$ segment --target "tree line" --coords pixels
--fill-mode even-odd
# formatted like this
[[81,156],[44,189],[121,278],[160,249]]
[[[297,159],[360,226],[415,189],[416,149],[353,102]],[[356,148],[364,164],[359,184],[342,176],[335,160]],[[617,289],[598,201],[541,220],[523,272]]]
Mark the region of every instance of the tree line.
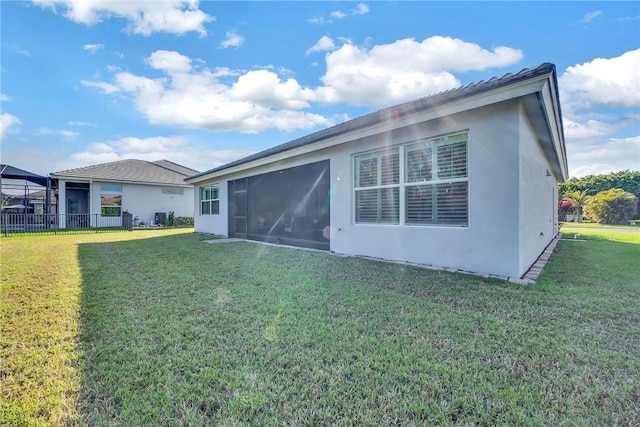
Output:
[[560,184],[558,190],[560,219],[564,220],[568,215],[574,215],[580,221],[583,215],[588,219],[599,223],[616,224],[624,224],[633,219],[637,219],[640,212],[640,172],[627,170],[600,175],[591,175],[580,178],[572,178]]

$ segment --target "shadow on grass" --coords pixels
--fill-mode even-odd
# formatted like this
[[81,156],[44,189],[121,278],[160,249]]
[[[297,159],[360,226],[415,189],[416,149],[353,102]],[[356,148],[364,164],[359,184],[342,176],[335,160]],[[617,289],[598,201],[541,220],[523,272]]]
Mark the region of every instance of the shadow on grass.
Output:
[[[354,258],[246,243],[203,244],[210,236],[187,234],[133,241],[80,245],[79,254],[83,282],[81,346],[83,357],[80,408],[82,424],[96,425],[331,424],[563,424],[579,424],[586,419],[600,425],[634,419],[629,402],[637,401],[637,392],[627,386],[637,380],[639,364],[631,351],[640,350],[633,332],[638,326],[636,299],[621,308],[613,296],[602,295],[603,284],[560,286],[563,275],[557,271],[586,252],[575,252],[567,245],[560,245],[554,273],[547,275],[543,286],[522,287],[499,281]],[[611,321],[624,318],[627,323],[612,331]],[[573,267],[585,275],[583,260]],[[600,277],[597,267],[588,274]]]

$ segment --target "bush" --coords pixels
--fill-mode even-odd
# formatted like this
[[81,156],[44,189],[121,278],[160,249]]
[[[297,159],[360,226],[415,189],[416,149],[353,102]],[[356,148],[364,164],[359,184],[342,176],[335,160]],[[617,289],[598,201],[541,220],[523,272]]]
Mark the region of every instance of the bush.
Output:
[[175,217],[174,221],[174,225],[178,227],[193,227],[194,225],[194,218],[192,217]]
[[619,188],[614,188],[597,193],[595,196],[590,197],[586,205],[585,214],[591,220],[603,224],[628,224],[631,219],[633,219],[637,211],[637,202],[638,200],[636,196]]

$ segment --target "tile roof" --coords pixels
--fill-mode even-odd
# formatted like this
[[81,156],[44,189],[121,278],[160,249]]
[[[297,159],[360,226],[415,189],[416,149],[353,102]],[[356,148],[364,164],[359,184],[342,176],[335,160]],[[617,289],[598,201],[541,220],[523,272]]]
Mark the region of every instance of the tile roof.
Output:
[[540,76],[555,72],[555,65],[550,63],[544,63],[537,66],[524,69],[519,72],[506,74],[501,77],[496,77],[432,95],[377,111],[348,121],[265,150],[229,163],[200,173],[189,177],[191,179],[206,175],[286,151],[310,144],[351,131],[386,121],[391,113],[396,117],[401,117],[409,114],[434,108],[458,100]]
[[197,171],[166,160],[161,160],[153,162],[133,159],[124,160],[100,164],[51,173],[50,175],[55,178],[62,177],[72,177],[88,179],[105,180],[123,182],[139,182],[155,184],[185,185],[184,179],[188,176],[199,173]]

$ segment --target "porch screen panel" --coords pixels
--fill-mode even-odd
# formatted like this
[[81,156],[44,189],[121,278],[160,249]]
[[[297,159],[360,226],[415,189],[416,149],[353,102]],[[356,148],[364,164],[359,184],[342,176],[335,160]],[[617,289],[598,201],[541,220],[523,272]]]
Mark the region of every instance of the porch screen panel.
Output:
[[[244,238],[269,242],[322,249],[329,249],[330,203],[330,162],[326,160],[251,176],[230,182],[230,188],[236,196],[230,200],[230,226],[238,230],[247,230],[242,232]],[[371,180],[368,174],[379,174],[377,162],[363,165],[362,176],[364,181]]]

